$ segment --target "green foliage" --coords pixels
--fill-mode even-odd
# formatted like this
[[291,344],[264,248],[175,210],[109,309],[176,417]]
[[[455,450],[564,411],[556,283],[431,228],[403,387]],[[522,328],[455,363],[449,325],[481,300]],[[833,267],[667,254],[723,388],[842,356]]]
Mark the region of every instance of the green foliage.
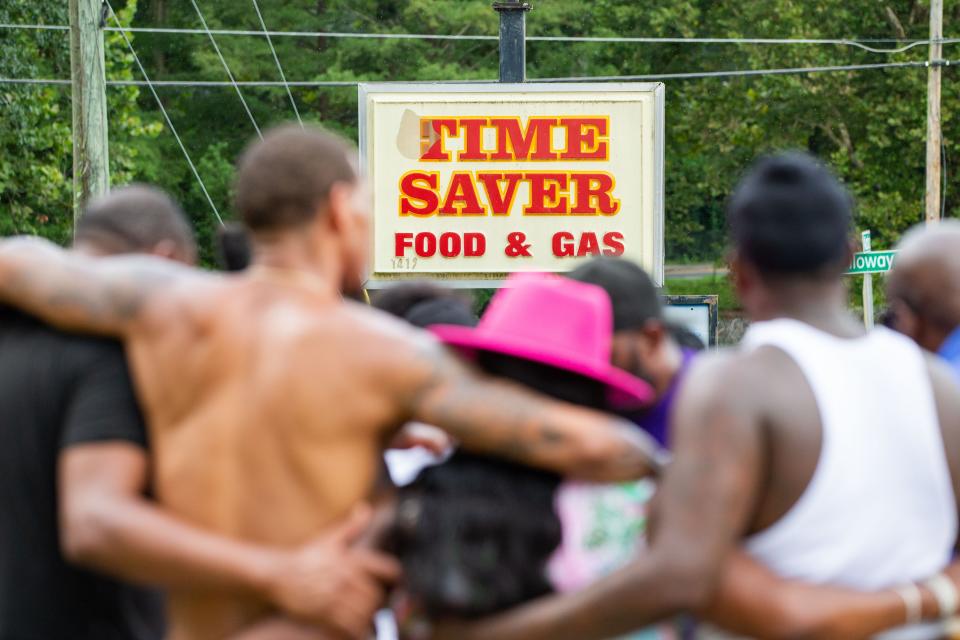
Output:
[[[668,260],[714,260],[724,249],[723,202],[739,175],[758,154],[786,148],[806,149],[832,164],[858,198],[858,227],[872,229],[876,246],[891,246],[905,228],[922,219],[925,153],[925,69],[889,70],[667,81],[666,238]],[[840,38],[926,38],[927,3],[911,0],[779,0],[678,0],[669,3],[644,0],[535,0],[527,19],[529,35],[596,35]],[[63,241],[68,233],[71,171],[69,91],[64,88],[1,85],[0,94],[0,233],[37,232]],[[528,75],[533,78],[796,67],[916,60],[927,55],[923,46],[890,57],[838,46],[788,46],[529,42]],[[496,79],[496,41],[392,40],[321,37],[278,37],[273,39],[289,80],[431,80]],[[488,0],[259,0],[268,29],[297,31],[497,34],[497,19]],[[154,181],[174,192],[189,210],[207,254],[215,217],[170,133],[162,130],[154,97],[135,88],[109,88],[113,183],[134,179]],[[223,217],[230,217],[230,169],[239,151],[256,134],[233,89],[227,88],[160,88],[160,94]],[[227,79],[207,37],[137,33],[135,45],[153,79]],[[69,78],[68,34],[61,32],[0,31],[0,76]],[[303,118],[356,137],[356,90],[351,87],[293,88]],[[264,38],[217,36],[217,41],[238,80],[278,80],[277,68]],[[191,3],[173,0],[114,1],[114,6],[137,26],[200,27]],[[260,29],[250,0],[197,0],[211,28]],[[242,89],[260,128],[294,118],[286,92],[281,87]],[[0,20],[66,24],[66,2],[0,2]],[[960,94],[955,69],[944,71],[944,139],[947,158],[960,157],[952,108]],[[107,34],[108,74],[113,78],[139,77],[118,34]],[[960,21],[960,3],[947,3],[945,24]],[[953,216],[960,202],[950,190],[944,207]]]
[[[69,87],[42,85],[0,85],[0,234],[37,234],[63,244],[69,241],[72,229],[72,111]],[[108,94],[111,176],[112,184],[121,184],[142,176],[141,167],[160,158],[151,154],[152,142],[163,130],[155,114],[142,109],[138,103],[140,91],[137,87],[112,88]],[[0,36],[0,77],[66,78],[70,76],[69,33],[61,31],[1,31]],[[68,16],[66,2],[16,2],[0,5],[0,23],[67,24]],[[105,47],[107,76],[116,79],[133,79],[133,60],[118,33],[107,35]],[[136,11],[136,0],[130,0],[118,16],[122,24],[129,24]]]
[[[0,85],[0,234],[40,234],[62,243],[69,237],[72,220],[71,177],[72,173],[71,116],[69,92],[58,86],[42,86]],[[66,33],[51,31],[33,33],[22,31],[0,31],[0,77],[69,77],[69,39]],[[0,22],[8,23],[35,22],[64,25],[67,18],[66,3],[15,3],[0,4]]]

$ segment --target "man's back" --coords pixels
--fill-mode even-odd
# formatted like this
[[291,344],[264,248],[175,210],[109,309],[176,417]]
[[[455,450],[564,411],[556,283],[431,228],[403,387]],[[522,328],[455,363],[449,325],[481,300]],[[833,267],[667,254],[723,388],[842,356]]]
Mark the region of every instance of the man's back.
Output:
[[[301,545],[369,496],[379,468],[379,454],[386,431],[401,424],[401,407],[380,362],[386,349],[409,349],[411,330],[360,305],[342,302],[335,292],[260,269],[242,277],[198,276],[151,307],[143,334],[133,334],[128,345],[144,407],[150,417],[151,437],[156,460],[155,479],[158,499],[180,515],[213,530],[242,539],[283,546]],[[234,595],[171,594],[173,636],[217,637],[262,615],[265,606]]]
[[0,639],[158,640],[163,627],[162,603],[157,595],[70,566],[61,555],[58,536],[56,467],[61,447],[103,439],[133,439],[143,434],[126,371],[122,347],[114,342],[65,335],[22,315],[0,307],[0,515]]
[[[763,445],[747,465],[753,469],[743,496],[754,504],[746,520],[744,546],[749,554],[781,577],[866,590],[889,588],[932,576],[949,563],[957,535],[957,504],[943,438],[959,436],[957,417],[938,416],[941,388],[932,382],[930,364],[918,347],[904,337],[882,328],[868,334],[838,330],[842,337],[791,318],[753,324],[740,349],[717,357],[707,375],[723,378],[716,386],[725,408],[751,416],[748,437]],[[936,625],[901,629],[891,633],[890,638],[935,638],[941,634]],[[730,638],[707,625],[700,628],[699,638]],[[704,382],[703,369],[695,381]]]
[[[797,465],[770,464],[770,486],[787,488],[790,495],[802,486],[802,494],[784,515],[746,540],[747,551],[784,577],[868,589],[883,588],[931,575],[948,563],[957,535],[956,505],[927,364],[920,350],[910,340],[882,328],[856,339],[841,339],[795,320],[782,319],[754,325],[743,340],[746,350],[777,349],[790,358],[801,373],[812,396],[798,393],[795,412],[812,418],[807,426],[786,424],[795,418],[774,414],[768,427],[771,457],[783,459],[790,455],[817,462],[813,474]],[[820,442],[814,459],[783,436],[784,428],[812,430]]]

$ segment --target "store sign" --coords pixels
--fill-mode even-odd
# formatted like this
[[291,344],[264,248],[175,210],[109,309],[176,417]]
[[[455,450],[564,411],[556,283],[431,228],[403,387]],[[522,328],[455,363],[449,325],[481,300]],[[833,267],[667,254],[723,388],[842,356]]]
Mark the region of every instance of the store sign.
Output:
[[568,272],[582,259],[595,256],[624,256],[635,260],[662,282],[663,234],[663,85],[659,84],[529,85],[388,85],[360,85],[360,143],[364,169],[372,187],[374,206],[372,283],[411,277],[437,277],[465,285],[486,286],[514,271]]

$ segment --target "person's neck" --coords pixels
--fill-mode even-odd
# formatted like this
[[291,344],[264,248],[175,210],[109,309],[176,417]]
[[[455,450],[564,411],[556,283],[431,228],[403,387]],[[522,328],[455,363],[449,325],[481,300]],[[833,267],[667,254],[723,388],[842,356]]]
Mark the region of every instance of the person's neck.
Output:
[[847,290],[841,281],[822,282],[815,281],[796,281],[771,285],[767,295],[749,310],[750,320],[757,322],[785,318],[797,320],[825,332],[841,337],[855,337],[864,334],[864,328],[847,310],[846,302]]
[[302,234],[286,233],[270,235],[262,234],[253,238],[254,255],[251,273],[261,272],[284,273],[333,291],[338,291],[342,275],[342,267],[337,263],[335,251],[325,249],[322,242],[313,242],[309,231]]

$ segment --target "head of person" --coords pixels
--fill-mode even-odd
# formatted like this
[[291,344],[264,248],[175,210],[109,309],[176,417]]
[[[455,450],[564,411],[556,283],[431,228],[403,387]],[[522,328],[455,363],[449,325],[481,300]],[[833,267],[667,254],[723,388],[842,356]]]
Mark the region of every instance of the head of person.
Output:
[[89,203],[76,225],[73,246],[74,250],[91,255],[100,256],[133,253],[149,254],[190,264],[196,264],[197,250],[193,233],[185,215],[177,203],[165,192],[155,187],[141,184],[132,184],[114,189]]
[[788,153],[760,159],[749,171],[736,188],[728,203],[727,218],[732,245],[731,267],[737,293],[749,315],[756,320],[763,320],[775,315],[786,305],[806,304],[811,296],[843,296],[842,275],[848,267],[852,258],[851,237],[853,202],[851,195],[830,170],[811,156],[800,153]]
[[216,234],[216,245],[218,266],[223,270],[231,272],[242,271],[248,267],[252,260],[252,249],[249,236],[243,226],[233,222],[228,222],[218,227]]
[[621,258],[604,257],[591,259],[567,274],[571,279],[600,287],[608,294],[612,305],[614,336],[612,346],[612,364],[650,382],[659,393],[665,392],[682,363],[680,349],[664,316],[663,306],[656,286],[648,274],[634,262]]
[[438,324],[469,326],[475,326],[479,320],[472,310],[470,300],[456,291],[428,282],[410,282],[396,285],[378,292],[372,299],[372,306],[404,320],[419,328],[425,328]]
[[305,259],[334,280],[345,294],[356,295],[362,287],[368,258],[370,201],[368,190],[359,176],[357,156],[353,147],[340,136],[317,128],[286,125],[272,129],[246,149],[239,161],[235,187],[235,206],[251,237],[258,258],[264,249],[290,257],[296,251],[301,262]]
[[[461,451],[442,464],[424,469],[413,483],[399,490],[392,541],[393,549],[404,565],[404,590],[413,609],[431,618],[455,617],[474,618],[501,611],[551,591],[546,565],[562,539],[560,521],[554,509],[554,495],[561,479],[557,475]],[[517,286],[497,292],[478,328],[438,325],[431,329],[441,340],[471,358],[485,373],[509,379],[558,400],[599,410],[611,408],[610,386],[615,384],[648,397],[646,385],[621,371],[614,371],[601,347],[610,340],[609,302],[601,289],[552,277],[541,281],[522,277],[514,280]],[[578,335],[594,342],[580,352],[572,345]],[[568,335],[552,329],[558,325],[570,325]],[[583,355],[590,351],[596,355],[592,364]]]
[[937,352],[950,334],[960,327],[960,221],[945,220],[935,226],[918,226],[909,231],[901,240],[894,266],[886,280],[892,327],[910,337],[926,350]]

